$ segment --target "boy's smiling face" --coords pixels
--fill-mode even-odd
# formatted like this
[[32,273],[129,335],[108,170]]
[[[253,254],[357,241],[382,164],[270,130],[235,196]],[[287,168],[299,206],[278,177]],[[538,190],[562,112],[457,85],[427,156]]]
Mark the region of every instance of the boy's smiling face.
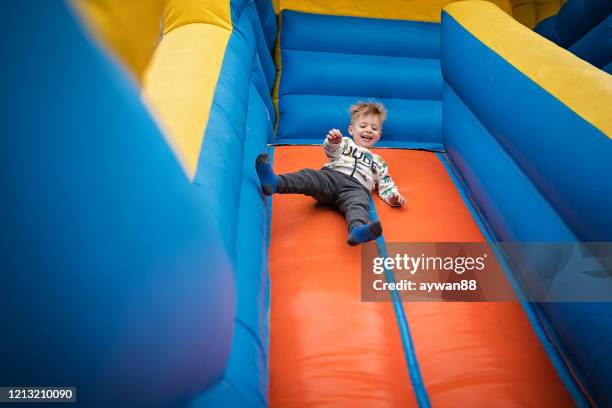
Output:
[[352,136],[355,143],[360,146],[368,148],[373,146],[379,139],[382,133],[380,116],[376,114],[368,113],[364,114],[358,115],[348,128],[349,134]]

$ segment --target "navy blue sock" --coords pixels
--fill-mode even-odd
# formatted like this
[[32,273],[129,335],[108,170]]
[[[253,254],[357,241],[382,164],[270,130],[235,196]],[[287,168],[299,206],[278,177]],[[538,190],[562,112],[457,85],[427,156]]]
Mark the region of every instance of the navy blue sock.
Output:
[[263,193],[267,195],[270,195],[276,192],[278,183],[277,177],[274,173],[271,165],[269,162],[267,153],[264,153],[257,156],[256,161],[256,171],[258,175]]
[[379,237],[382,233],[382,227],[379,221],[376,221],[369,224],[361,225],[352,228],[347,240],[348,244],[353,246],[374,240]]

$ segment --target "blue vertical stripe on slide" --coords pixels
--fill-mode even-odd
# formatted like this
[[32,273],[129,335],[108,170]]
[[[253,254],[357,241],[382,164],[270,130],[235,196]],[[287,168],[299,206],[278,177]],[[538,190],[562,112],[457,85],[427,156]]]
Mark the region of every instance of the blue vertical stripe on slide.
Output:
[[[396,290],[389,290],[397,320],[409,373],[412,384],[419,407],[423,408],[427,408],[431,407],[428,395],[423,383],[415,351],[408,324],[399,295]],[[378,252],[381,257],[388,257],[388,254],[383,234],[376,241],[376,245]],[[370,198],[370,217],[371,221],[377,221],[378,217],[373,200]],[[385,268],[385,279],[390,283],[396,283],[392,273],[389,269]]]

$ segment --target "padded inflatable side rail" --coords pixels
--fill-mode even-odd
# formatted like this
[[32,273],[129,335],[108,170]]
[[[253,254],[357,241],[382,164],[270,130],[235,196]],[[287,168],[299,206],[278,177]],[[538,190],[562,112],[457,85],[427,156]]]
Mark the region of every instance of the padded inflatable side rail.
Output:
[[[498,239],[509,242],[612,241],[612,222],[608,213],[612,200],[610,164],[612,160],[612,120],[609,115],[612,98],[607,75],[552,45],[485,3],[461,2],[447,7],[443,16],[442,33],[442,68],[445,81],[443,127],[444,140],[450,156],[462,175]],[[612,369],[612,306],[608,303],[575,304],[550,302],[539,305],[575,373],[596,402],[605,405],[610,403],[606,382]],[[555,70],[542,75],[542,66],[554,64]],[[518,274],[533,274],[528,270],[519,270]],[[493,29],[503,25],[505,30]]]

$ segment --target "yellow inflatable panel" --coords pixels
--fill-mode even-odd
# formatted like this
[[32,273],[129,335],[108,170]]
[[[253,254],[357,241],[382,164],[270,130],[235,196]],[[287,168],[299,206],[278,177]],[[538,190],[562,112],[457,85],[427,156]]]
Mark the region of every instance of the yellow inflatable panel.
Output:
[[452,4],[444,8],[446,12],[483,43],[583,118],[608,136],[612,138],[612,116],[609,111],[612,104],[612,76],[596,68],[516,22],[489,3],[480,1],[467,1]]
[[[453,2],[463,0],[450,0],[446,1],[436,0],[427,1],[407,0],[395,0],[376,3],[361,1],[353,1],[349,0],[332,2],[319,0],[271,0],[275,11],[278,15],[280,10],[284,9],[323,14],[346,15],[377,18],[402,19],[439,22],[438,12],[445,6]],[[503,10],[528,27],[532,28],[542,20],[557,13],[566,0],[487,0],[497,5]]]
[[205,23],[215,25],[230,30],[232,29],[230,0],[166,0],[166,6],[164,16],[164,34],[168,33],[174,29],[183,25],[194,23]]
[[535,0],[535,22],[534,26],[544,19],[556,14],[557,14],[562,5],[565,3],[565,0]]
[[168,33],[158,47],[144,78],[143,89],[143,96],[163,129],[166,137],[182,165],[189,179],[193,180],[197,166],[205,130],[226,47],[231,31],[212,24],[189,24],[177,28]]
[[161,22],[163,11],[163,0],[72,0],[70,3],[79,13],[95,35],[101,39],[129,68],[136,78],[141,81],[143,73],[161,36]]
[[513,7],[513,15],[515,19],[531,29],[535,26],[535,10],[532,2],[528,1],[524,1],[519,3],[514,0],[512,5]]
[[[410,20],[429,22],[440,22],[441,11],[443,7],[457,0],[387,0],[383,2],[376,2],[369,0],[337,0],[333,1],[325,0],[278,0],[278,7],[275,3],[275,11],[287,9],[318,14],[337,15],[387,19]],[[512,6],[509,0],[489,0],[507,13],[512,15]]]
[[563,0],[510,0],[512,4],[513,15],[515,19],[530,28],[535,27],[540,21],[557,13],[563,3]]

